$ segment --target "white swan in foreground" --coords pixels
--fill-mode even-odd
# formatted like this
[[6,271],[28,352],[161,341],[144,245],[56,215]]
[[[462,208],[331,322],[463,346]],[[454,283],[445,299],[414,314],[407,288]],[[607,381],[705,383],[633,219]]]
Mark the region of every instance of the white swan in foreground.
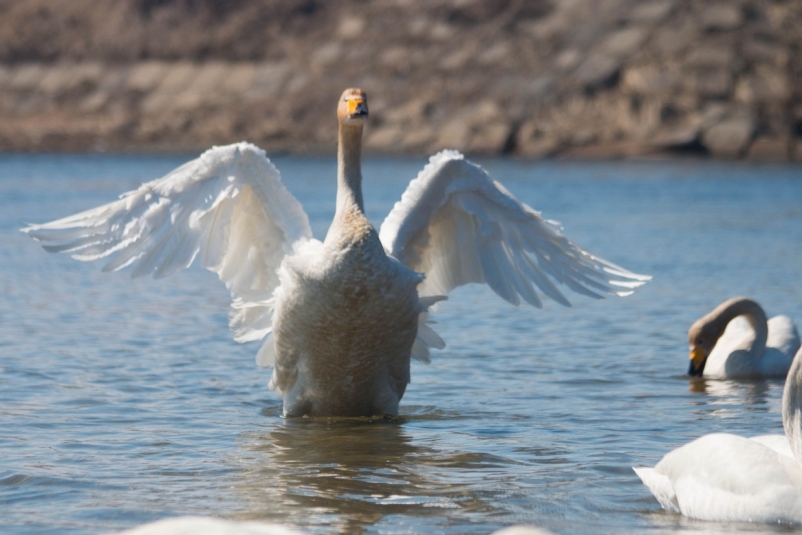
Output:
[[724,302],[692,325],[688,334],[690,353],[689,375],[715,378],[738,377],[785,377],[796,352],[800,346],[800,339],[792,320],[786,316],[776,316],[768,320],[761,306],[753,300],[743,297],[735,297]]
[[786,381],[782,403],[782,413],[785,435],[767,435],[750,438],[720,433],[706,435],[670,452],[653,468],[633,468],[637,474],[665,509],[696,519],[718,521],[787,522],[802,523],[802,349],[796,355]]
[[339,131],[336,213],[323,243],[313,239],[306,213],[281,182],[278,171],[259,149],[247,143],[213,148],[195,160],[107,205],[59,220],[22,229],[51,251],[65,252],[82,261],[109,258],[104,271],[133,266],[132,276],[152,274],[157,279],[189,266],[197,258],[202,266],[218,274],[232,295],[231,326],[238,342],[264,339],[256,363],[274,367],[271,385],[283,395],[285,415],[348,416],[395,414],[410,377],[410,358],[428,362],[430,347],[444,348],[442,339],[426,324],[427,308],[459,285],[485,282],[506,301],[542,306],[536,287],[558,303],[569,304],[552,279],[579,293],[600,299],[605,293],[627,295],[651,277],[636,275],[587,252],[563,237],[557,225],[517,200],[482,169],[451,150],[435,155],[408,188],[376,233],[364,213],[361,183],[361,136],[368,112],[366,95],[359,89],[345,90],[338,107]]

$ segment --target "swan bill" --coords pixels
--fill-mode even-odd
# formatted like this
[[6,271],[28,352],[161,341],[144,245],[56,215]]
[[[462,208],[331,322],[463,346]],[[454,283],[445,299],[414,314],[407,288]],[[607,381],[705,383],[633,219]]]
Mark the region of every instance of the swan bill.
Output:
[[688,373],[689,376],[696,377],[702,376],[707,358],[704,351],[701,347],[692,347],[690,351],[690,363]]
[[364,117],[368,117],[368,110],[366,101],[360,97],[352,97],[347,100],[348,114],[348,118]]
[[345,89],[342,95],[340,104],[338,107],[338,118],[343,124],[355,126],[362,124],[369,114],[367,99],[367,94],[360,89],[356,88]]

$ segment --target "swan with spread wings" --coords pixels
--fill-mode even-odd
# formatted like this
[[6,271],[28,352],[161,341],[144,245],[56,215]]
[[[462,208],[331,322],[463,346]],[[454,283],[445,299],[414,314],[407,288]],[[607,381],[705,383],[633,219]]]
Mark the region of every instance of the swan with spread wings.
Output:
[[106,205],[45,224],[31,225],[23,230],[52,252],[63,252],[83,261],[106,259],[105,271],[132,267],[132,276],[151,275],[159,279],[191,265],[195,260],[218,275],[232,295],[231,327],[238,342],[263,340],[256,359],[259,365],[274,367],[270,387],[283,395],[285,416],[344,416],[395,415],[410,378],[410,358],[428,362],[430,348],[444,348],[444,342],[427,323],[428,308],[456,287],[470,283],[487,283],[499,296],[516,305],[522,300],[538,308],[544,295],[564,305],[569,305],[558,284],[595,299],[607,294],[626,295],[648,280],[591,254],[564,237],[556,224],[516,199],[483,169],[450,150],[435,155],[409,186],[377,232],[365,216],[361,184],[361,143],[363,126],[368,114],[367,95],[357,88],[344,91],[337,108],[339,127],[336,213],[324,241],[313,239],[308,219],[299,202],[285,188],[276,169],[262,150],[246,142],[210,149],[200,157]]

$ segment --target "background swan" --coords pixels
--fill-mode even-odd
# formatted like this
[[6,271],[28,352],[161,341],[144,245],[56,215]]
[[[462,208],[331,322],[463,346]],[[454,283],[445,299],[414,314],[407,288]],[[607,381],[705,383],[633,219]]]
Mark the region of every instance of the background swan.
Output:
[[639,477],[666,510],[697,519],[720,521],[791,522],[802,523],[802,348],[796,355],[787,378],[783,394],[782,413],[785,435],[767,435],[750,438],[721,433],[706,435],[670,452],[653,468],[633,468]]
[[791,319],[786,316],[776,316],[767,321],[765,313],[758,303],[746,297],[735,297],[724,302],[692,325],[688,334],[690,353],[689,375],[712,377],[785,377],[800,343],[799,335]]
[[257,364],[274,367],[270,386],[282,394],[286,416],[395,414],[409,379],[410,358],[428,362],[430,347],[443,348],[444,342],[426,323],[428,307],[454,288],[469,283],[486,283],[506,301],[542,306],[536,288],[563,305],[569,304],[555,282],[587,296],[600,298],[607,294],[626,295],[648,280],[593,255],[563,237],[557,225],[517,200],[482,169],[452,150],[436,154],[407,189],[377,233],[364,214],[361,181],[361,143],[363,124],[368,114],[367,97],[360,89],[346,90],[338,104],[339,131],[336,212],[324,241],[314,240],[304,209],[283,186],[278,172],[262,151],[247,143],[214,148],[163,177],[122,196],[121,200],[63,219],[22,229],[52,252],[66,252],[80,260],[108,259],[104,271],[132,266],[132,276],[152,274],[157,279],[189,266],[197,258],[202,266],[218,274],[232,295],[231,325],[237,341],[264,340],[257,356]]

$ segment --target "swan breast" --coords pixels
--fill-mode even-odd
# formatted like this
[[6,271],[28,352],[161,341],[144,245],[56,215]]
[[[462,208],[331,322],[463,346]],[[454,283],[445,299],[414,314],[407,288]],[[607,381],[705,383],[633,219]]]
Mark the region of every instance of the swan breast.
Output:
[[417,332],[418,317],[421,310],[416,288],[423,277],[386,256],[374,231],[372,235],[344,244],[338,240],[327,241],[314,259],[288,259],[280,273],[282,283],[277,298],[273,328],[276,358],[273,384],[284,396],[285,415],[341,416],[397,413],[399,401],[409,381],[410,354]]

